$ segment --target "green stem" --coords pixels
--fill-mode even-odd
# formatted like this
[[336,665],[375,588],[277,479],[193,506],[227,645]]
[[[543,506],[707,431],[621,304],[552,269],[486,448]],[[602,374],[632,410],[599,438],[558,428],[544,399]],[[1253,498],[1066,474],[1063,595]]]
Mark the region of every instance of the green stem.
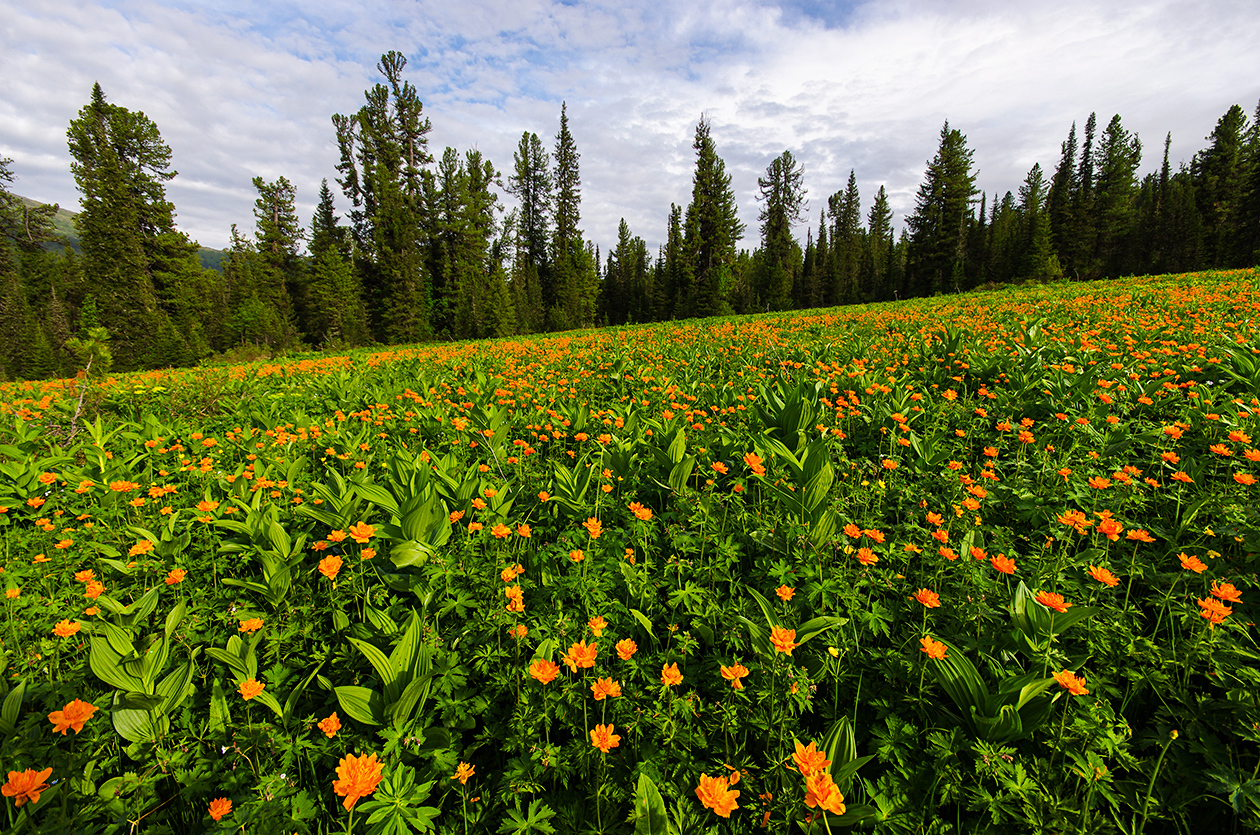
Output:
[[1136,830],[1135,835],[1140,835],[1144,830],[1148,815],[1150,797],[1164,758],[1168,749],[1172,743],[1178,736],[1178,732],[1174,730],[1170,732],[1168,741],[1164,744],[1149,782],[1146,794],[1142,806],[1142,817],[1140,826]]

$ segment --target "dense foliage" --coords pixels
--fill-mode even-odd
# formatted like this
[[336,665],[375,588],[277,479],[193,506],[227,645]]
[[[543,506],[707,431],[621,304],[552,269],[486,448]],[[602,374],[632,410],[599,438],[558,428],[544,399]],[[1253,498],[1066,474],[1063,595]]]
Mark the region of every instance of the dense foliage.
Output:
[[[803,162],[787,150],[771,161],[759,183],[759,239],[746,242],[731,183],[708,120],[701,116],[694,134],[695,162],[689,201],[669,207],[661,249],[654,254],[623,220],[615,244],[601,249],[582,232],[580,155],[564,104],[551,152],[535,132],[524,131],[506,176],[477,150],[429,152],[430,123],[401,53],[389,51],[376,67],[383,81],[366,91],[359,111],[331,117],[340,157],[334,176],[341,198],[324,182],[315,216],[305,228],[295,212],[296,190],[286,178],[252,180],[257,197],[251,233],[234,229],[219,271],[202,268],[194,245],[174,226],[174,208],[164,195],[173,155],[150,118],[107,101],[98,84],[67,133],[83,207],[77,218],[79,252],[56,246],[50,212],[30,209],[11,194],[12,160],[0,160],[0,317],[10,338],[0,341],[0,379],[27,379],[75,374],[104,345],[117,370],[189,365],[213,357],[279,356],[294,350],[532,334],[580,327],[819,307],[920,297],[1028,280],[1077,279],[1248,266],[1260,263],[1260,110],[1252,119],[1236,104],[1220,118],[1204,149],[1174,171],[1167,137],[1160,171],[1138,179],[1143,146],[1115,114],[1102,130],[1091,113],[1080,137],[1074,123],[1053,172],[1036,163],[1015,193],[977,194],[974,154],[962,132],[946,123],[903,231],[897,235],[883,185],[864,211],[856,175],[819,201],[818,224],[801,243],[794,235],[807,206]],[[506,215],[500,189],[516,198]]]
[[9,384],[0,389],[0,530],[5,552],[0,744],[7,832],[608,832],[612,833],[823,832],[858,824],[882,832],[1236,832],[1260,829],[1260,650],[1256,628],[1260,405],[1260,273],[1230,272],[1022,288],[809,313],[726,319],[53,383]]

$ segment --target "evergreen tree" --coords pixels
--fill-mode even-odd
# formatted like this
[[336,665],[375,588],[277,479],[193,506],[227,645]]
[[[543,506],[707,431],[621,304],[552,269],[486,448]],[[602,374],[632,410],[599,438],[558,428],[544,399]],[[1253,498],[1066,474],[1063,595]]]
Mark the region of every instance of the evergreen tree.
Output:
[[1247,118],[1242,108],[1235,103],[1218,121],[1212,133],[1207,137],[1211,142],[1210,147],[1199,153],[1190,165],[1194,175],[1200,215],[1204,222],[1203,255],[1208,267],[1234,266],[1237,235],[1246,183],[1247,148],[1246,144]]
[[685,244],[682,226],[682,209],[675,204],[671,204],[667,227],[666,243],[658,260],[660,274],[654,282],[654,297],[655,319],[662,320],[685,317],[690,314],[685,305],[686,294],[691,286],[690,263],[685,254]]
[[272,318],[279,330],[271,336],[269,343],[281,348],[291,348],[297,341],[297,320],[309,318],[305,265],[299,253],[305,233],[297,216],[295,205],[296,191],[292,184],[283,176],[273,183],[254,176],[252,183],[258,194],[254,206],[255,229],[255,249],[258,263],[252,272],[256,295],[260,302],[274,310]]
[[1071,208],[1075,177],[1075,169],[1077,146],[1076,123],[1073,121],[1068,137],[1061,145],[1061,155],[1050,184],[1046,202],[1046,208],[1052,235],[1052,242],[1056,251],[1066,249],[1072,218]]
[[760,209],[762,263],[757,285],[758,304],[770,310],[784,310],[790,308],[793,298],[793,289],[800,275],[803,254],[792,233],[792,226],[802,220],[802,211],[806,192],[803,186],[803,171],[789,150],[773,160],[766,170],[766,177],[758,178]]
[[505,281],[505,274],[497,260],[499,249],[495,247],[497,196],[490,190],[500,177],[492,163],[475,150],[468,151],[462,160],[453,148],[447,148],[439,165],[437,203],[433,212],[435,225],[433,248],[436,255],[433,273],[440,280],[434,284],[442,290],[441,304],[437,308],[446,315],[434,322],[444,331],[462,339],[498,335],[504,320],[495,314],[494,305],[502,305],[509,296]]
[[717,154],[710,132],[710,123],[702,116],[696,127],[693,145],[696,159],[691,200],[686,210],[684,241],[692,286],[677,289],[684,297],[680,303],[696,316],[716,315],[730,309],[726,297],[731,280],[731,268],[736,256],[736,247],[744,232],[744,226],[738,219],[736,202],[724,162]]
[[553,151],[554,215],[551,254],[552,277],[551,288],[553,293],[547,315],[549,328],[559,330],[587,325],[593,322],[598,285],[597,271],[593,252],[588,253],[580,229],[580,155],[568,126],[567,105],[562,103],[560,126]]
[[910,247],[907,253],[906,273],[910,292],[917,296],[956,290],[965,276],[968,235],[971,223],[971,200],[976,193],[971,151],[966,145],[966,137],[946,122],[941,131],[938,152],[929,163],[925,178],[918,191],[915,212],[907,221],[910,237]]
[[1246,138],[1242,180],[1243,184],[1239,203],[1237,229],[1234,247],[1234,263],[1243,266],[1260,265],[1260,102],[1258,102]]
[[860,196],[854,171],[851,169],[845,191],[833,194],[828,200],[828,210],[832,223],[831,245],[830,294],[840,304],[870,301],[871,287],[863,287],[859,279],[864,247],[861,224]]
[[309,308],[305,329],[316,343],[335,347],[367,344],[370,340],[367,315],[358,278],[352,266],[347,230],[339,225],[334,206],[332,193],[326,180],[321,182],[320,197],[311,225],[309,250],[310,256]]
[[889,300],[893,297],[889,273],[891,252],[894,242],[892,231],[892,215],[885,187],[882,184],[879,188],[867,219],[867,250],[865,254],[866,273],[867,277],[863,282],[871,287],[871,301],[880,301]]
[[94,85],[90,101],[70,124],[67,134],[76,185],[82,194],[81,209],[76,221],[86,266],[98,289],[102,323],[111,334],[119,370],[185,363],[193,358],[186,340],[172,322],[168,310],[177,309],[193,294],[187,280],[201,278],[196,246],[174,228],[174,209],[165,196],[165,183],[177,175],[170,167],[171,150],[163,141],[156,125],[143,114],[108,103],[99,84]]
[[552,185],[550,171],[550,158],[537,134],[526,132],[522,136],[514,156],[514,172],[508,179],[507,190],[517,198],[519,205],[513,224],[518,236],[513,269],[513,284],[519,324],[527,333],[544,329],[546,314],[542,298],[554,298],[549,267],[550,219],[552,199]]
[[1095,256],[1088,273],[1091,277],[1132,273],[1135,257],[1132,247],[1135,236],[1135,212],[1138,183],[1136,172],[1141,160],[1142,147],[1139,138],[1124,129],[1118,114],[1108,123],[1099,146],[1098,170],[1094,198],[1094,214],[1096,234]]
[[427,135],[431,128],[415,87],[401,79],[407,58],[393,50],[383,55],[377,69],[388,81],[365,92],[366,103],[354,116],[333,115],[340,153],[338,182],[353,208],[350,214],[357,261],[374,332],[384,342],[410,342],[431,335],[432,285],[424,260],[428,224],[424,211],[426,185],[433,177],[426,167],[433,161],[427,150]]

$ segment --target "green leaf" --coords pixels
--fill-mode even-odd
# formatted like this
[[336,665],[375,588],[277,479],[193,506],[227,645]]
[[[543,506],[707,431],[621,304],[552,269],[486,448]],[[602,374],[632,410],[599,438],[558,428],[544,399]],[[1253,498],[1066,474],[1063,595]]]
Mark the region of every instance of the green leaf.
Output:
[[631,817],[635,824],[635,835],[669,835],[668,819],[663,799],[659,790],[647,774],[640,773],[637,783],[633,811]]
[[348,641],[360,651],[374,667],[385,689],[385,700],[390,703],[396,701],[401,694],[401,685],[399,681],[401,671],[394,667],[389,658],[380,649],[366,641],[352,637],[347,637]]
[[378,692],[364,687],[347,685],[334,687],[334,692],[343,711],[352,718],[364,724],[380,726],[385,724],[384,707],[384,701]]
[[500,825],[498,832],[513,835],[527,835],[527,833],[541,833],[545,835],[554,835],[556,829],[548,822],[556,813],[546,804],[536,799],[531,802],[525,815],[518,809],[508,809],[508,817]]
[[8,735],[13,732],[20,714],[21,707],[26,691],[27,683],[26,679],[22,679],[6,696],[0,709],[0,734]]

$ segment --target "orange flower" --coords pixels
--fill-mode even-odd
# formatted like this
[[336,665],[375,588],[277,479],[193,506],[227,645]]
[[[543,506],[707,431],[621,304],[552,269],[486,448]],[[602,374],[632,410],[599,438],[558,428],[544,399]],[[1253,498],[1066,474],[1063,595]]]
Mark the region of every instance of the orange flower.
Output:
[[513,582],[517,576],[524,573],[523,565],[519,564],[510,565],[503,569],[499,575],[502,582],[507,583]]
[[1048,608],[1060,613],[1066,612],[1073,604],[1066,601],[1060,594],[1040,591],[1035,596],[1034,600]]
[[218,821],[232,812],[233,808],[232,800],[226,798],[218,798],[211,802],[208,809],[208,813],[213,820]]
[[187,572],[184,569],[176,568],[169,571],[165,581],[166,585],[174,585],[182,582],[186,577]]
[[1216,581],[1212,581],[1211,595],[1221,600],[1236,603],[1241,603],[1241,592],[1232,583],[1225,583],[1218,585]]
[[943,544],[947,542],[949,536],[947,531],[943,529],[934,530],[931,535],[934,539]]
[[602,524],[599,519],[590,516],[583,524],[591,539],[598,539],[603,530]]
[[738,663],[731,666],[720,665],[720,671],[723,678],[731,682],[732,689],[741,690],[744,688],[742,678],[749,676],[749,670],[741,664]]
[[69,548],[73,545],[73,539],[69,538],[66,538],[61,540],[54,545],[54,548],[60,550],[65,550]]
[[931,658],[937,660],[942,660],[947,657],[946,646],[941,642],[933,640],[930,636],[925,636],[921,638],[921,651],[927,654]]
[[335,710],[331,715],[317,723],[317,727],[329,738],[335,737],[340,729],[341,725],[339,718]]
[[1090,692],[1086,687],[1086,680],[1082,677],[1077,676],[1069,670],[1064,669],[1063,671],[1054,673],[1053,677],[1055,681],[1072,695],[1085,695]]
[[790,630],[778,626],[774,626],[771,631],[770,640],[776,651],[790,656],[795,648],[800,645],[795,640],[796,634],[794,629]]
[[728,472],[728,468],[721,461],[715,462],[711,465],[714,472],[725,476]]
[[1185,471],[1179,471],[1172,474],[1171,479],[1185,483],[1194,483],[1192,478]]
[[470,522],[467,527],[467,531],[471,534],[479,531],[483,529],[484,525],[479,522]]
[[599,702],[606,698],[621,696],[621,691],[620,684],[609,677],[604,678],[599,678],[591,687],[594,699]]
[[67,730],[72,728],[77,735],[82,730],[86,722],[90,720],[97,710],[95,706],[75,698],[61,710],[48,714],[49,721],[53,723],[55,733],[65,734]]
[[584,552],[580,549],[574,549],[569,552],[569,557],[571,561],[578,563],[585,559]]
[[879,561],[879,557],[869,548],[864,547],[858,549],[856,553],[856,558],[860,564],[867,567],[872,566]]
[[348,530],[348,534],[356,543],[365,544],[375,536],[376,528],[361,521],[351,526]]
[[89,599],[96,599],[106,590],[103,584],[97,581],[92,581],[86,584],[84,596]]
[[621,737],[614,733],[615,727],[613,724],[597,724],[594,729],[590,732],[590,738],[593,746],[599,749],[602,753],[607,754],[613,747],[618,747]]
[[710,809],[719,816],[729,818],[732,811],[738,808],[737,801],[741,791],[731,789],[729,779],[721,776],[709,777],[702,773],[699,779],[699,784],[695,791],[697,797],[706,808]]
[[559,671],[559,667],[553,662],[547,659],[538,659],[531,663],[528,668],[529,675],[544,685],[548,684],[555,679]]
[[1202,574],[1208,567],[1196,556],[1188,555],[1183,552],[1178,555],[1181,565],[1184,569]]
[[786,602],[790,601],[793,597],[795,593],[795,589],[784,584],[779,587],[775,590],[777,595],[781,601]]
[[1246,473],[1235,473],[1233,476],[1234,480],[1241,485],[1248,486],[1255,484],[1256,480],[1254,476]]
[[56,624],[53,628],[53,634],[59,637],[69,637],[78,633],[82,629],[82,624],[76,621],[72,622],[67,619],[63,619]]
[[328,579],[334,582],[343,564],[341,557],[336,555],[331,555],[324,558],[318,563],[318,571]]
[[1097,526],[1098,532],[1102,533],[1111,541],[1117,541],[1120,533],[1124,531],[1123,525],[1114,519],[1108,518],[1100,521]]
[[763,463],[763,459],[755,453],[750,452],[743,456],[743,460],[755,476],[763,476],[767,473]]
[[86,583],[90,582],[95,578],[94,571],[89,569],[74,573],[74,579],[79,582]]
[[852,523],[847,523],[843,530],[844,534],[849,537],[855,539],[861,537],[861,529],[856,525]]
[[239,621],[239,632],[244,633],[252,633],[257,631],[263,627],[264,623],[261,618],[252,618]]
[[244,700],[251,700],[261,693],[265,690],[265,685],[255,679],[251,678],[239,683],[238,692]]
[[509,602],[506,607],[507,611],[520,613],[524,612],[523,591],[519,585],[515,585],[505,588],[505,595],[509,598]]
[[1118,578],[1114,575],[1106,568],[1090,565],[1087,571],[1093,579],[1109,587],[1115,587],[1119,582]]
[[830,771],[825,769],[817,769],[806,776],[806,805],[810,808],[820,807],[836,815],[843,815],[846,810],[843,795],[835,784]]
[[371,559],[375,557],[377,553],[375,549],[371,548],[363,548],[360,553],[361,560],[367,560]]
[[27,769],[22,772],[10,771],[8,775],[8,782],[0,788],[0,792],[3,796],[15,798],[15,807],[20,807],[28,801],[38,803],[41,793],[50,787],[46,782],[52,771],[50,767],[37,772],[33,769]]
[[599,637],[602,633],[603,630],[607,628],[608,624],[604,618],[599,615],[594,615],[588,621],[588,625],[595,637]]
[[637,501],[629,504],[628,508],[639,521],[647,521],[651,519],[653,514],[651,510],[645,507]]
[[1210,597],[1198,600],[1201,609],[1200,616],[1208,620],[1213,627],[1217,624],[1222,623],[1232,612],[1232,608],[1227,606],[1222,602],[1216,599]]
[[593,643],[588,646],[583,640],[571,645],[569,651],[563,654],[561,659],[574,673],[579,668],[590,668],[594,666],[598,644]]
[[624,661],[628,661],[637,651],[637,644],[630,638],[619,640],[615,647],[619,658]]
[[863,529],[861,533],[875,542],[882,544],[886,538],[885,534],[877,529]]
[[1141,529],[1131,529],[1126,534],[1126,540],[1136,541],[1146,543],[1152,543],[1156,540],[1150,535],[1148,531]]
[[149,553],[153,551],[154,547],[153,543],[146,539],[138,542],[129,549],[128,555],[133,557]]
[[936,608],[940,607],[940,602],[939,595],[935,592],[926,588],[918,590],[913,597],[923,605],[928,608]]
[[365,756],[348,755],[340,760],[336,771],[337,777],[333,784],[334,793],[344,797],[343,805],[346,810],[352,809],[359,799],[374,793],[382,777],[383,763],[378,762],[376,753]]
[[934,526],[940,526],[943,522],[943,517],[935,512],[928,512],[925,518],[928,523]]
[[512,531],[510,528],[502,523],[497,523],[491,530],[491,534],[498,539],[506,539],[511,535]]
[[661,674],[661,680],[664,686],[675,686],[681,684],[683,679],[676,662],[663,666]]
[[337,543],[344,541],[346,537],[346,532],[339,530],[334,530],[329,533],[327,539],[332,542]]
[[802,746],[799,741],[795,741],[795,752],[792,757],[801,775],[807,775],[813,771],[830,767],[831,761],[826,758],[826,754],[817,750],[815,741],[811,741],[808,746]]
[[993,568],[1002,573],[1008,574],[1012,574],[1016,571],[1016,566],[1013,560],[1003,555],[999,554],[991,559],[991,564]]
[[459,781],[461,785],[466,785],[468,779],[474,775],[475,767],[471,764],[460,761],[458,764],[455,772],[450,779]]
[[518,526],[516,533],[523,538],[531,538],[532,531],[529,525],[523,523]]
[[220,506],[219,502],[206,499],[199,502],[195,507],[196,510],[203,513],[209,513],[215,510]]

